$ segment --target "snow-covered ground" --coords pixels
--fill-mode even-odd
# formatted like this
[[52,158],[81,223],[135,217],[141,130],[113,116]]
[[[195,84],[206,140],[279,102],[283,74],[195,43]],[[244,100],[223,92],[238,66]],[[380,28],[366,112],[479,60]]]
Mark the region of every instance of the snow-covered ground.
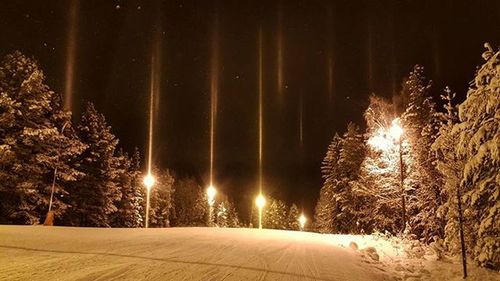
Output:
[[[456,262],[441,262],[425,251],[414,247],[409,255],[407,244],[395,239],[383,239],[376,236],[326,235],[303,232],[248,229],[195,228],[142,229],[111,229],[28,226],[0,226],[0,280],[323,280],[327,281],[386,280],[461,280],[460,265]],[[475,280],[499,280],[499,273],[472,267],[471,274]]]

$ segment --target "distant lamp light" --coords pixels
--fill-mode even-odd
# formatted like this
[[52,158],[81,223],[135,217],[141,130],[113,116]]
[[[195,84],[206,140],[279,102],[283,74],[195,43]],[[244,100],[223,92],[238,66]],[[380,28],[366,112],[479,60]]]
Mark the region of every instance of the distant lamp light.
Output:
[[213,205],[215,201],[215,197],[217,193],[217,191],[213,185],[211,185],[207,188],[206,192],[208,201],[208,204],[212,206]]
[[217,191],[215,187],[211,184],[210,185],[206,191],[207,198],[207,202],[209,206],[208,211],[209,211],[208,216],[208,226],[212,226],[213,224],[213,206],[215,202],[215,197],[217,193]]
[[301,214],[299,217],[298,222],[299,220],[299,225],[301,230],[304,230],[305,225],[307,221],[307,219],[304,214]]
[[154,176],[150,174],[147,174],[144,178],[143,182],[146,187],[148,190],[151,189],[154,184],[155,184],[156,180]]
[[150,199],[150,191],[156,181],[155,177],[150,173],[148,173],[144,178],[143,182],[147,189],[146,198],[146,208],[145,223],[145,227],[148,228],[149,226],[149,219]]
[[262,212],[264,205],[265,207],[266,201],[265,197],[261,194],[259,194],[256,199],[256,201],[255,201],[258,208],[259,218],[259,229],[262,229]]
[[265,206],[266,202],[266,201],[265,197],[261,194],[259,194],[256,199],[256,204],[259,209],[261,209]]

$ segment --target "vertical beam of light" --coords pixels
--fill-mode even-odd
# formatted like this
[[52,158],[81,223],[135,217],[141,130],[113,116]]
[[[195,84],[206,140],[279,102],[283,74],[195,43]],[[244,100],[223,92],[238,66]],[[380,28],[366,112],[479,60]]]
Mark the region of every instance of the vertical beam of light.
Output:
[[433,58],[434,70],[437,77],[440,77],[441,70],[440,63],[439,42],[439,35],[438,31],[435,30],[432,35],[432,44]]
[[280,98],[283,96],[283,85],[284,81],[283,74],[283,61],[284,56],[283,51],[284,47],[283,38],[283,17],[282,4],[280,0],[279,2],[278,11],[277,34],[277,91]]
[[333,59],[333,55],[331,50],[328,51],[327,64],[327,73],[328,77],[327,78],[327,82],[328,100],[331,102],[333,99],[333,63],[334,65]]
[[391,76],[392,94],[393,98],[397,96],[397,87],[396,74],[397,70],[396,55],[395,44],[394,40],[394,36],[393,35],[391,46]]
[[64,108],[67,110],[72,110],[73,104],[74,78],[75,57],[76,47],[76,36],[77,30],[78,14],[79,0],[72,0],[69,2],[68,23],[68,28],[66,48],[65,80],[64,97]]
[[217,116],[217,102],[219,87],[219,27],[218,18],[216,14],[212,35],[211,45],[210,87],[211,98],[210,123],[210,177],[209,175],[210,186],[213,186],[214,170],[214,158],[215,140],[215,136]]
[[391,49],[390,68],[391,78],[392,94],[393,100],[397,95],[397,83],[396,78],[397,72],[396,51],[395,44],[396,34],[395,13],[395,12],[392,8],[391,13],[389,18],[390,36]]
[[259,93],[258,100],[259,126],[259,152],[258,150],[259,156],[258,160],[259,162],[259,194],[262,194],[263,176],[263,57],[262,40],[263,42],[262,35],[262,26],[259,30],[258,45],[258,89]]
[[155,97],[158,96],[160,88],[160,78],[161,74],[160,63],[161,59],[160,38],[160,32],[158,26],[154,32],[152,44],[152,48],[150,70],[150,82],[149,105],[149,117],[148,152],[147,165],[148,175],[151,175],[152,169],[153,142],[154,135]]
[[301,92],[299,103],[299,142],[302,150],[304,138],[303,129],[303,95]]
[[374,90],[374,79],[373,74],[374,76],[373,67],[373,40],[372,29],[370,25],[372,23],[368,22],[368,35],[367,46],[368,66],[368,75],[369,89],[370,95]]
[[333,85],[334,81],[333,74],[334,69],[333,48],[333,36],[332,32],[333,18],[333,13],[331,3],[327,9],[327,59],[327,63],[326,61],[327,67],[327,89],[328,99],[331,103],[333,99]]

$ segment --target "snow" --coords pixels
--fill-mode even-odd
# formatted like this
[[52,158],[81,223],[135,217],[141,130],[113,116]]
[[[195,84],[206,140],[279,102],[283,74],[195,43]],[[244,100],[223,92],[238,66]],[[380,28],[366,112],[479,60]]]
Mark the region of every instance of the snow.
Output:
[[[282,280],[340,280],[344,281],[371,280],[461,280],[460,265],[454,261],[438,262],[425,256],[417,257],[404,249],[408,246],[400,240],[368,235],[332,235],[303,232],[274,230],[214,228],[161,228],[139,229],[81,228],[30,226],[0,226],[0,280]],[[498,280],[499,273],[473,267],[470,274],[477,280]]]

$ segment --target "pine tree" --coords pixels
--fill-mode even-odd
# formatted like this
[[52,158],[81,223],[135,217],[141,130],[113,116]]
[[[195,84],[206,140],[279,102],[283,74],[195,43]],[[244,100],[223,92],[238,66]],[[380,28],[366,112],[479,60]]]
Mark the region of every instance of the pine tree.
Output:
[[207,224],[208,208],[205,194],[200,186],[194,178],[189,177],[187,178],[180,179],[174,183],[173,204],[171,215],[171,226],[203,226]]
[[[366,223],[361,223],[365,221],[367,217],[365,211],[361,208],[365,207],[366,200],[364,195],[355,191],[353,188],[359,177],[361,165],[363,161],[365,153],[365,146],[363,138],[359,131],[358,127],[352,123],[350,123],[346,132],[343,136],[336,169],[338,174],[336,182],[333,186],[333,201],[335,202],[333,228],[337,232],[346,233],[359,232],[362,228],[366,228]],[[360,224],[363,226],[360,228]]]
[[150,214],[149,223],[150,227],[170,227],[170,212],[172,209],[172,196],[174,192],[174,179],[169,170],[154,169],[154,173],[156,176],[156,182],[151,190],[150,199]]
[[265,228],[274,229],[279,229],[283,230],[287,228],[287,211],[285,203],[283,201],[276,199],[272,199],[269,207],[265,209]]
[[235,228],[240,227],[240,221],[238,213],[235,206],[233,202],[229,201],[228,200],[227,214],[228,212],[227,219],[228,223],[228,227]]
[[74,169],[74,161],[82,152],[85,147],[74,134],[71,125],[71,114],[62,109],[60,96],[56,94],[44,83],[45,77],[37,62],[23,55],[19,51],[6,56],[0,65],[0,199],[0,223],[30,224],[37,223],[47,214],[52,187],[54,185],[54,195],[52,209],[58,218],[65,210],[67,206],[61,199],[68,193],[64,187],[69,182],[76,180],[83,175]]
[[117,209],[116,212],[111,215],[111,227],[138,227],[142,226],[143,220],[143,203],[144,201],[141,181],[140,176],[140,154],[136,147],[134,154],[130,157],[120,149],[116,157],[118,173],[117,182],[116,183],[120,190],[120,198],[115,204]]
[[119,172],[116,168],[115,150],[119,140],[111,133],[111,129],[107,124],[105,118],[102,114],[98,113],[93,104],[89,102],[85,111],[82,115],[81,121],[77,128],[77,133],[79,137],[88,147],[83,153],[79,163],[79,171],[86,175],[80,180],[71,184],[69,188],[69,194],[67,201],[71,207],[64,220],[65,224],[83,226],[110,226],[110,214],[117,211],[115,204],[121,197],[120,191],[116,183],[118,178]]
[[463,210],[463,202],[461,182],[463,170],[465,165],[465,159],[456,153],[456,147],[458,143],[458,139],[457,132],[453,132],[453,128],[458,121],[458,108],[453,103],[455,96],[447,86],[445,89],[445,95],[440,95],[444,103],[445,113],[439,113],[438,116],[440,123],[438,135],[431,148],[437,153],[437,168],[443,179],[443,184],[444,202],[439,206],[437,215],[445,220],[446,224],[444,230],[444,244],[452,255],[462,253],[464,268],[464,272],[466,272],[466,250],[473,249],[473,237],[470,235],[474,232],[471,228],[473,222],[470,217],[464,221]]
[[402,215],[401,196],[402,192],[399,183],[399,166],[398,147],[396,147],[388,135],[387,131],[395,117],[392,104],[378,97],[370,96],[370,104],[364,114],[367,126],[366,138],[367,140],[367,148],[366,155],[361,165],[359,179],[353,183],[353,189],[358,194],[364,196],[366,202],[364,209],[370,213],[364,215],[364,219],[361,227],[365,232],[369,232],[372,228],[378,231],[396,233],[402,228],[401,221]]
[[214,211],[215,223],[218,227],[227,227],[229,226],[229,222],[228,213],[229,212],[228,207],[228,203],[225,199],[224,201],[219,202],[215,207]]
[[337,134],[335,134],[328,148],[327,153],[322,163],[321,171],[324,183],[320,191],[320,195],[315,210],[315,229],[321,233],[333,233],[333,212],[335,205],[333,198],[333,187],[337,180],[338,175],[337,172],[337,164],[339,157],[342,138]]
[[431,82],[427,82],[424,76],[424,71],[423,67],[417,65],[410,74],[403,84],[402,95],[408,97],[403,100],[408,100],[405,111],[402,115],[402,125],[405,131],[403,138],[408,142],[411,149],[411,155],[412,161],[408,163],[407,176],[410,182],[406,187],[408,202],[407,204],[408,208],[410,231],[428,243],[435,236],[443,237],[444,225],[444,221],[436,215],[438,207],[442,204],[442,195],[441,191],[442,179],[436,167],[436,155],[433,151],[429,149],[434,142],[437,134],[438,122],[435,103],[432,100],[430,93]]
[[299,220],[299,216],[300,216],[298,208],[296,204],[292,204],[288,212],[287,219],[287,225],[288,225],[287,229],[292,230],[300,230]]
[[233,203],[229,200],[228,199],[224,199],[217,204],[214,210],[215,222],[218,227],[230,227],[232,228],[239,227],[239,218]]
[[487,49],[482,55],[486,61],[478,71],[472,85],[467,94],[467,98],[459,107],[459,123],[455,125],[452,130],[458,134],[457,154],[466,159],[461,182],[466,191],[463,198],[466,204],[464,213],[474,218],[473,233],[475,243],[474,252],[476,260],[482,265],[496,269],[500,268],[500,221],[499,217],[500,209],[500,128],[499,124],[500,106],[500,52],[493,50],[489,44],[484,44]]

